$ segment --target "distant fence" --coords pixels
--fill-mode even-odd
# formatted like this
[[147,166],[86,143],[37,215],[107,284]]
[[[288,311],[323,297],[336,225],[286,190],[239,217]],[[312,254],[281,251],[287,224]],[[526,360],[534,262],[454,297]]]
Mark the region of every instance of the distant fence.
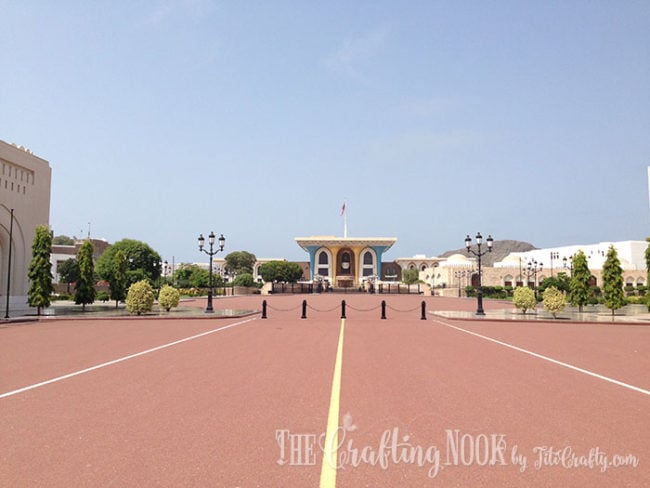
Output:
[[300,294],[323,293],[340,293],[344,294],[367,293],[390,294],[423,294],[421,284],[407,285],[399,283],[381,283],[374,286],[369,289],[350,287],[329,287],[325,288],[322,284],[304,283],[272,283],[271,293],[276,294],[284,293],[285,294]]
[[271,292],[275,294],[280,293],[296,294],[313,293],[315,288],[313,283],[273,283],[272,287]]
[[422,294],[421,284],[407,285],[402,284],[398,283],[381,283],[377,285],[378,293],[383,294]]

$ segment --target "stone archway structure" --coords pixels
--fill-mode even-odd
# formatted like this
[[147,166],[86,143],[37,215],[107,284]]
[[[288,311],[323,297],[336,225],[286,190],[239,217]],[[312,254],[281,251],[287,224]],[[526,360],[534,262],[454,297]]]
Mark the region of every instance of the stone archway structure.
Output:
[[[27,295],[29,284],[27,275],[31,256],[31,250],[35,229],[39,225],[49,225],[51,178],[51,168],[47,161],[38,157],[23,147],[0,141],[0,307],[4,313],[8,289],[9,291],[10,310],[26,309]],[[9,251],[11,245],[11,267],[9,267]]]

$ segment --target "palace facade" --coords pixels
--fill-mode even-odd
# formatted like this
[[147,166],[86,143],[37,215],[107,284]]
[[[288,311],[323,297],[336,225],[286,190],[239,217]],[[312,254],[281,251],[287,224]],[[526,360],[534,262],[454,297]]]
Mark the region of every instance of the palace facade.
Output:
[[295,239],[299,246],[309,254],[309,281],[320,280],[329,282],[332,286],[344,288],[361,286],[370,279],[378,279],[382,281],[389,281],[394,280],[402,274],[394,263],[382,263],[382,259],[385,253],[393,246],[397,239],[391,237],[361,238],[326,236],[296,237]]
[[51,169],[48,161],[38,157],[26,148],[0,141],[0,291],[3,309],[9,291],[11,309],[17,308],[27,309],[28,270],[32,255],[31,248],[36,227],[43,224],[49,225],[51,181]]

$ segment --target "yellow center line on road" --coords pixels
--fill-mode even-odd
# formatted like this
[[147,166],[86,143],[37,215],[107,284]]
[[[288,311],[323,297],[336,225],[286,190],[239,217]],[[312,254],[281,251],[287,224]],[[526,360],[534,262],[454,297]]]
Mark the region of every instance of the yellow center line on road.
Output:
[[336,358],[332,386],[328,419],[323,454],[320,482],[320,488],[335,488],[336,484],[337,464],[339,417],[339,410],[341,381],[342,359],[345,319],[341,319],[341,324]]

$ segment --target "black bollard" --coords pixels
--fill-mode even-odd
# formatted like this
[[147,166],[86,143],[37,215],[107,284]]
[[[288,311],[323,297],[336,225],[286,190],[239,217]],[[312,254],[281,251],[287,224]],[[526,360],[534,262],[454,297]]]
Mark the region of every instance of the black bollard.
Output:
[[265,300],[263,300],[262,305],[262,314],[261,319],[267,319],[267,301]]
[[341,319],[346,319],[346,304],[345,300],[342,300],[341,305]]
[[307,301],[305,300],[303,300],[302,305],[302,314],[301,319],[306,319],[307,317]]
[[382,300],[381,305],[381,319],[384,320],[386,319],[386,301],[384,300]]
[[426,320],[426,305],[424,299],[421,304],[421,320]]

